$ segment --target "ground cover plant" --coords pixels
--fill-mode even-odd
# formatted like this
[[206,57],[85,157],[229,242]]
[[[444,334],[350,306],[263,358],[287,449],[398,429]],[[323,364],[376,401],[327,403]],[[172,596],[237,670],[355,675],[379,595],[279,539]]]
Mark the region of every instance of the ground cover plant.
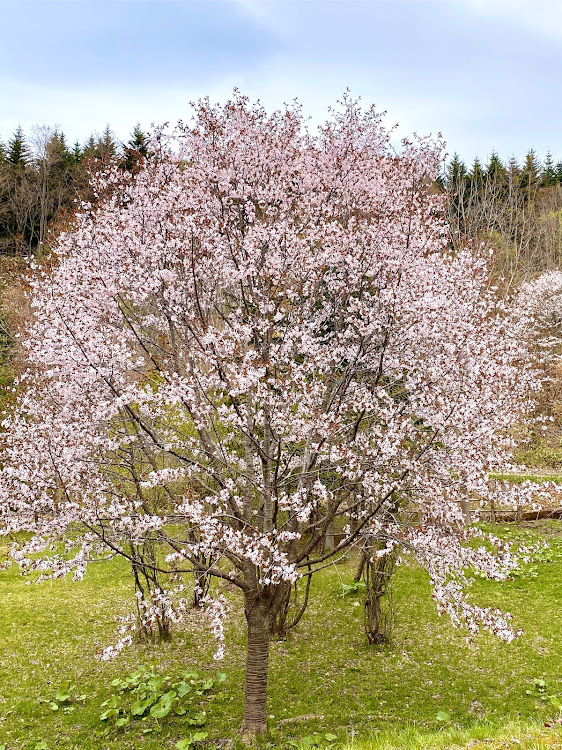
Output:
[[[509,580],[499,585],[480,578],[475,584],[479,599],[491,605],[518,612],[516,624],[525,630],[520,639],[506,645],[483,633],[467,644],[466,633],[438,620],[426,573],[414,563],[397,567],[395,601],[397,620],[392,643],[378,649],[368,645],[362,627],[362,592],[349,592],[356,559],[330,566],[316,577],[307,614],[287,639],[273,642],[271,662],[271,698],[268,710],[268,733],[261,746],[280,748],[321,746],[371,748],[465,747],[471,740],[493,747],[535,747],[559,747],[557,699],[562,701],[562,654],[560,650],[560,578],[562,570],[562,525],[558,520],[525,525],[505,524],[502,535],[532,543],[545,538],[551,546]],[[197,737],[201,748],[243,745],[237,731],[243,708],[244,638],[240,623],[243,614],[235,596],[225,623],[226,652],[220,667],[213,661],[214,641],[189,617],[168,641],[137,642],[111,662],[91,657],[113,639],[117,624],[108,612],[127,613],[132,587],[125,562],[117,559],[92,565],[82,581],[55,580],[30,586],[13,568],[0,576],[0,682],[0,744],[11,750],[98,748],[153,750]],[[132,705],[123,684],[132,678],[141,682],[140,666],[174,684],[182,683],[181,671],[198,672],[198,679],[215,681],[186,716],[172,711],[158,721],[135,719],[117,727],[115,717],[100,718],[116,696],[118,706]],[[185,721],[205,710],[204,723],[195,726]],[[167,683],[159,694],[169,692]]]

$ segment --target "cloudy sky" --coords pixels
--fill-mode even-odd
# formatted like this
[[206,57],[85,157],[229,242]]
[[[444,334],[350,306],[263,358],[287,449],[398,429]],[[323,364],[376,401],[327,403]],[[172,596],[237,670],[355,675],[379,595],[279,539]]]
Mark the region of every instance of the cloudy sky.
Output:
[[83,140],[93,131],[102,131],[108,122],[119,138],[125,140],[137,121],[143,126],[189,117],[188,101],[208,94],[213,100],[224,100],[235,86],[272,108],[297,97],[314,122],[323,120],[327,108],[349,87],[354,95],[388,112],[388,124],[399,123],[401,134],[443,132],[450,152],[458,151],[468,161],[477,155],[484,158],[495,148],[503,156],[522,155],[532,146],[543,156],[549,149],[562,160],[562,0],[285,0],[0,0],[0,138],[6,141],[19,123],[27,130],[34,124],[60,125],[70,141]]

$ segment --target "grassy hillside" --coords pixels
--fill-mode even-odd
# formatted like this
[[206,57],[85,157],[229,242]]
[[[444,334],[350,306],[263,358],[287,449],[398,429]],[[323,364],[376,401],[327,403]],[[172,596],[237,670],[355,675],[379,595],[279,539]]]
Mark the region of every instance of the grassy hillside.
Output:
[[[353,561],[327,569],[315,582],[309,613],[287,641],[275,643],[272,649],[269,712],[270,733],[263,744],[270,747],[319,746],[370,748],[463,746],[471,740],[496,737],[500,747],[562,747],[555,725],[562,703],[562,523],[553,521],[518,529],[509,525],[504,533],[548,537],[551,550],[504,585],[479,580],[473,591],[479,602],[509,610],[526,633],[510,646],[484,634],[469,645],[463,631],[454,630],[446,620],[437,618],[425,574],[416,567],[400,566],[396,580],[397,625],[393,643],[379,650],[367,646],[361,630],[362,609],[358,594],[342,594],[342,584],[351,580]],[[239,743],[237,732],[242,712],[244,631],[239,601],[234,598],[228,619],[226,660],[213,663],[214,644],[198,612],[168,642],[151,645],[136,644],[108,663],[94,658],[94,653],[117,640],[115,616],[130,611],[132,590],[128,572],[121,562],[110,561],[93,565],[83,582],[56,581],[35,585],[20,577],[15,569],[0,573],[0,746],[30,750],[111,748],[115,750],[173,748],[178,741],[206,731],[200,747],[230,747]],[[99,719],[114,694],[119,705],[127,704],[111,681],[125,678],[143,664],[176,682],[184,669],[194,670],[216,682],[183,717],[171,713],[160,721],[135,719],[121,729]],[[189,724],[194,712],[206,712],[207,720]],[[223,684],[216,680],[222,671],[228,676]]]

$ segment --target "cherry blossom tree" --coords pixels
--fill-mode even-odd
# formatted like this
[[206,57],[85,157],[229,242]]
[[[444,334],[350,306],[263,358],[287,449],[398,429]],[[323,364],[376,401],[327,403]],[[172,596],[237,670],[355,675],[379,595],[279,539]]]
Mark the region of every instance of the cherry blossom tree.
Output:
[[531,424],[533,428],[528,436],[529,443],[540,446],[548,451],[550,446],[555,446],[559,444],[562,431],[560,416],[560,404],[562,397],[562,275],[562,271],[547,271],[522,285],[516,297],[515,304],[519,310],[522,319],[526,317],[543,375],[544,383],[540,397],[536,402],[535,407],[538,418]]
[[550,356],[556,358],[556,348],[560,345],[562,330],[562,271],[547,271],[536,278],[522,285],[517,298],[516,303],[520,310],[522,315],[526,315],[536,336],[540,339],[540,346],[546,351],[551,352]]
[[[89,560],[109,551],[128,558],[136,571],[148,571],[156,582],[138,610],[146,626],[162,615],[178,618],[188,609],[181,581],[190,573],[241,591],[247,623],[247,664],[243,731],[264,732],[270,628],[292,587],[369,536],[381,556],[403,545],[428,569],[438,607],[475,633],[481,623],[508,641],[515,636],[507,615],[471,604],[464,589],[473,568],[500,580],[514,564],[510,551],[495,539],[494,550],[465,543],[481,532],[466,527],[458,502],[486,492],[488,471],[499,468],[511,446],[509,430],[524,412],[537,380],[527,358],[524,328],[488,283],[485,259],[474,252],[449,248],[444,199],[432,186],[441,160],[441,143],[424,140],[405,142],[395,151],[379,115],[347,97],[317,132],[310,132],[297,106],[270,114],[238,94],[224,106],[195,105],[193,122],[153,135],[150,156],[132,176],[112,169],[96,179],[97,205],[82,204],[72,230],[59,239],[52,268],[38,267],[31,295],[36,316],[24,339],[30,369],[22,376],[19,409],[6,423],[0,491],[0,519],[4,532],[27,531],[26,542],[11,551],[23,570],[40,570],[42,577],[83,574]],[[221,637],[223,598],[205,595],[215,633]],[[331,548],[323,543],[329,529],[340,540]]]

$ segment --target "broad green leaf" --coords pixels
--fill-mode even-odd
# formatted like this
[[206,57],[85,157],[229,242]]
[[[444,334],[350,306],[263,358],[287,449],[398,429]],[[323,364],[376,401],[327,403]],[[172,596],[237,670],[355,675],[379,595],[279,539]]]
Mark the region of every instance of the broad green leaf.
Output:
[[332,742],[336,740],[338,736],[332,733],[326,733],[324,736],[324,737],[328,742]]
[[153,717],[158,719],[167,716],[170,712],[171,708],[171,704],[163,704],[160,702],[154,704],[150,710],[150,715]]
[[70,681],[68,680],[63,682],[57,691],[55,695],[55,699],[60,703],[69,700],[70,696]]
[[119,710],[115,708],[109,708],[101,714],[100,715],[99,720],[104,721],[115,716],[119,715]]
[[438,712],[436,716],[437,720],[442,721],[449,721],[451,717],[450,718],[450,714],[442,710]]
[[147,709],[150,705],[152,701],[146,700],[138,700],[131,705],[130,711],[132,715],[137,716],[142,716]]
[[315,737],[311,736],[306,736],[301,739],[301,743],[302,747],[307,748],[311,748],[317,744],[317,741]]
[[200,742],[206,739],[209,733],[205,732],[197,732],[192,735],[191,740],[194,742]]
[[154,690],[159,690],[164,683],[164,679],[156,674],[148,680],[147,685],[149,689]]
[[176,688],[178,696],[181,698],[183,697],[191,691],[191,686],[189,685],[185,682],[180,682],[182,683],[177,683],[174,687]]
[[177,742],[175,745],[176,750],[187,750],[191,747],[192,743],[192,739],[190,738],[186,738],[188,739],[183,739]]

